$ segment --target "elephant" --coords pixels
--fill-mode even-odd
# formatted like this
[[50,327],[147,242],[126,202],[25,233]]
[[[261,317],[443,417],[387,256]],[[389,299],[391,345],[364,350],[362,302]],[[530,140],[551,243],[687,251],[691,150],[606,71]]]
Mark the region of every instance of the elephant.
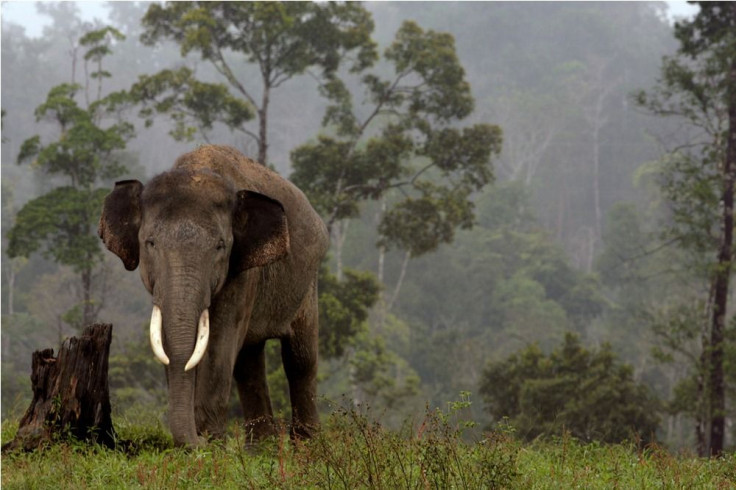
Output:
[[256,440],[275,432],[271,403],[266,379],[264,346],[267,339],[277,339],[281,342],[282,360],[288,383],[292,410],[291,433],[293,437],[310,437],[320,424],[315,400],[318,354],[318,270],[329,245],[328,229],[302,192],[294,185],[265,166],[251,160],[232,147],[207,144],[177,158],[172,169],[154,177],[145,186],[137,180],[118,181],[104,201],[98,232],[106,247],[120,258],[129,272],[139,267],[141,279],[153,302],[150,329],[151,347],[157,359],[165,365],[168,390],[168,419],[175,445],[197,447],[211,438],[224,438],[229,398],[234,378],[246,421]]

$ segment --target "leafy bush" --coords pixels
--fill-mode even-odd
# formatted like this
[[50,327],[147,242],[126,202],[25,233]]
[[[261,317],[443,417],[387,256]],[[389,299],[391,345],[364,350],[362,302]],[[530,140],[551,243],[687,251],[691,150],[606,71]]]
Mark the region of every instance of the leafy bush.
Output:
[[632,366],[618,362],[609,344],[605,344],[598,350],[585,350],[576,335],[568,333],[562,345],[546,357],[535,343],[512,355],[504,361],[491,363],[484,370],[480,391],[493,418],[498,421],[507,418],[524,438],[531,440],[541,436],[560,435],[565,431],[582,441],[620,442],[631,439],[635,435],[646,442],[652,439],[658,423],[657,410],[660,404],[650,393],[647,387],[634,381]]

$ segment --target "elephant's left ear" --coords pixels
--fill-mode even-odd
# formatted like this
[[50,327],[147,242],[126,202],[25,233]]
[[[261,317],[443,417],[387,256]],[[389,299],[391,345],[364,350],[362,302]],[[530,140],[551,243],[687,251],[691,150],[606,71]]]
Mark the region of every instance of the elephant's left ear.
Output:
[[233,231],[234,241],[230,259],[230,273],[238,273],[254,267],[261,267],[281,259],[289,253],[290,243],[286,215],[282,204],[278,201],[253,191],[241,190],[237,195],[238,200],[234,210],[233,223]]
[[126,270],[134,270],[138,266],[139,258],[138,230],[141,223],[141,205],[140,201],[143,188],[143,184],[136,180],[117,181],[113,190],[105,199],[99,224],[98,234],[108,249],[117,255],[123,262]]

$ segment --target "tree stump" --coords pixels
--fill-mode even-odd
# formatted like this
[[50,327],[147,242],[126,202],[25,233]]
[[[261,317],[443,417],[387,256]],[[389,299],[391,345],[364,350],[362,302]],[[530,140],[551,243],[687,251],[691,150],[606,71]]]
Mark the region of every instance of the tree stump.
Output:
[[31,451],[52,440],[71,436],[79,440],[93,441],[110,447],[114,447],[115,433],[112,425],[108,381],[108,360],[112,334],[112,324],[95,324],[85,328],[81,336],[69,338],[63,342],[58,357],[53,358],[53,348],[34,352],[32,356],[32,380],[33,399],[21,421],[15,439],[2,446],[2,452],[18,449]]

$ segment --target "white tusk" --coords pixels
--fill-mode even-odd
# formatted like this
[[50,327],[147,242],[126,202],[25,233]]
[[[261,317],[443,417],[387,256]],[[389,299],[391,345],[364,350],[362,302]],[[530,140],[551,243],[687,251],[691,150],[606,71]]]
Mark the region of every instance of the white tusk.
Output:
[[194,350],[191,357],[183,370],[187,371],[195,367],[201,360],[206,350],[208,342],[209,332],[209,316],[208,309],[205,309],[201,314],[198,326],[197,338]]
[[153,352],[158,360],[165,365],[169,365],[169,359],[164,350],[162,340],[162,316],[160,308],[156,305],[154,305],[150,324],[150,340]]

